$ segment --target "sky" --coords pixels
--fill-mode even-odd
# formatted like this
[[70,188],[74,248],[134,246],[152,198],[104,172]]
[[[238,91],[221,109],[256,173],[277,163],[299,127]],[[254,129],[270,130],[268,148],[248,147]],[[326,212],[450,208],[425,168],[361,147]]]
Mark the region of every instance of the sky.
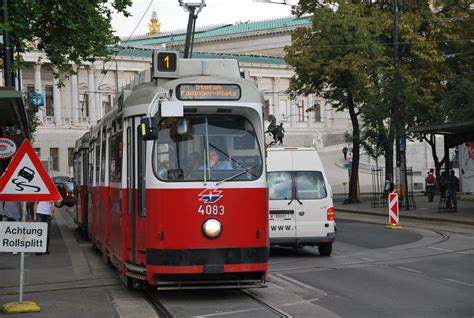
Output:
[[[152,12],[156,11],[158,20],[161,24],[161,32],[185,29],[187,28],[188,14],[179,4],[178,0],[133,0],[133,6],[128,10],[133,16],[126,18],[119,14],[114,14],[112,18],[112,25],[117,35],[123,38],[132,35],[145,35],[148,31],[148,24],[150,21]],[[217,24],[265,20],[275,18],[291,16],[291,6],[278,3],[263,3],[252,0],[205,0],[206,5],[199,14],[197,20],[197,28],[201,26],[208,26]],[[287,0],[286,2],[292,4],[296,4],[298,0]],[[200,0],[184,0],[184,2],[200,2]],[[269,0],[275,2],[282,2],[285,0]],[[265,0],[256,0],[259,1],[267,1]]]

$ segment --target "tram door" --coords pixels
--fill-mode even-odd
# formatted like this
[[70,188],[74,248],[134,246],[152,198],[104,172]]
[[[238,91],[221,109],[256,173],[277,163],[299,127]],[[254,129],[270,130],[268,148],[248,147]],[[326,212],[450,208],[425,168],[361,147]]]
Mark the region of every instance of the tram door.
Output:
[[126,254],[126,260],[132,263],[137,263],[137,219],[139,214],[138,211],[139,206],[138,201],[138,189],[139,185],[138,180],[138,166],[137,164],[139,159],[137,142],[141,141],[140,137],[137,133],[139,119],[131,117],[126,119],[124,127],[125,127],[126,141],[125,145],[126,149],[126,165],[127,199],[126,228],[126,245],[127,249]]

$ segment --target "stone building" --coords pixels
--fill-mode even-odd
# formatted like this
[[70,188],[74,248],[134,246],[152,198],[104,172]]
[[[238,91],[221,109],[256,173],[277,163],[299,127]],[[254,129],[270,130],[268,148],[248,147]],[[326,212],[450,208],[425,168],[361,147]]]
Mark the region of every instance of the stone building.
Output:
[[[141,71],[150,68],[152,51],[156,47],[178,50],[184,47],[185,30],[149,34],[132,38],[107,61],[98,59],[95,63],[77,66],[77,74],[61,78],[64,85],[59,88],[57,80],[53,78],[52,66],[42,52],[34,51],[23,55],[27,66],[18,75],[17,87],[26,95],[30,92],[42,92],[45,98],[44,105],[38,112],[40,124],[35,135],[34,146],[40,157],[50,162],[53,175],[71,175],[73,155],[74,141],[82,135],[113,106],[113,99],[119,89],[128,83]],[[285,144],[295,146],[314,146],[318,147],[343,142],[343,132],[351,128],[348,115],[344,113],[336,113],[330,104],[316,96],[299,96],[295,99],[290,99],[286,91],[290,80],[294,73],[282,58],[284,46],[291,44],[291,31],[295,29],[309,24],[308,18],[287,18],[205,27],[196,31],[193,58],[236,58],[241,68],[242,76],[256,83],[264,94],[266,115],[273,114],[285,127]],[[4,86],[1,77],[0,86]],[[308,107],[315,110],[308,112]]]

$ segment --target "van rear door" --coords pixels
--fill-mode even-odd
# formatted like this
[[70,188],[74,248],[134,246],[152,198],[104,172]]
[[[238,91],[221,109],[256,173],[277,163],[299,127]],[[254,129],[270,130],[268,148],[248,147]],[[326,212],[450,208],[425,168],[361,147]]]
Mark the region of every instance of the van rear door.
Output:
[[327,209],[332,206],[332,200],[325,185],[323,174],[319,171],[295,171],[295,200],[296,236],[302,241],[311,240],[311,238],[320,237],[325,237],[330,232],[334,231],[333,226],[330,226],[327,220]]
[[293,183],[292,172],[288,171],[275,171],[273,172],[268,172],[267,177],[269,188],[270,210],[269,220],[271,244],[277,244],[281,243],[290,244],[294,244],[296,240],[296,228],[295,201],[291,202],[294,195],[293,190],[294,188]]

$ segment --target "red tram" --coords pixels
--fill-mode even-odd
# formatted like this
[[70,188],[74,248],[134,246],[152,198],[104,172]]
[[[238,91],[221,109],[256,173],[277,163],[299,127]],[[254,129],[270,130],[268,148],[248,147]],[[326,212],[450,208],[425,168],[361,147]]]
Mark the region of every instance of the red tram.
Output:
[[267,279],[269,238],[268,221],[268,194],[265,172],[263,125],[263,96],[254,84],[241,78],[237,60],[216,60],[182,59],[174,52],[154,52],[152,70],[145,72],[122,92],[113,108],[86,134],[76,144],[75,178],[77,183],[77,222],[82,228],[86,228],[90,239],[103,254],[105,260],[112,262],[119,270],[124,281],[136,287],[148,284],[163,289],[171,288],[222,287],[254,287],[264,285]]

